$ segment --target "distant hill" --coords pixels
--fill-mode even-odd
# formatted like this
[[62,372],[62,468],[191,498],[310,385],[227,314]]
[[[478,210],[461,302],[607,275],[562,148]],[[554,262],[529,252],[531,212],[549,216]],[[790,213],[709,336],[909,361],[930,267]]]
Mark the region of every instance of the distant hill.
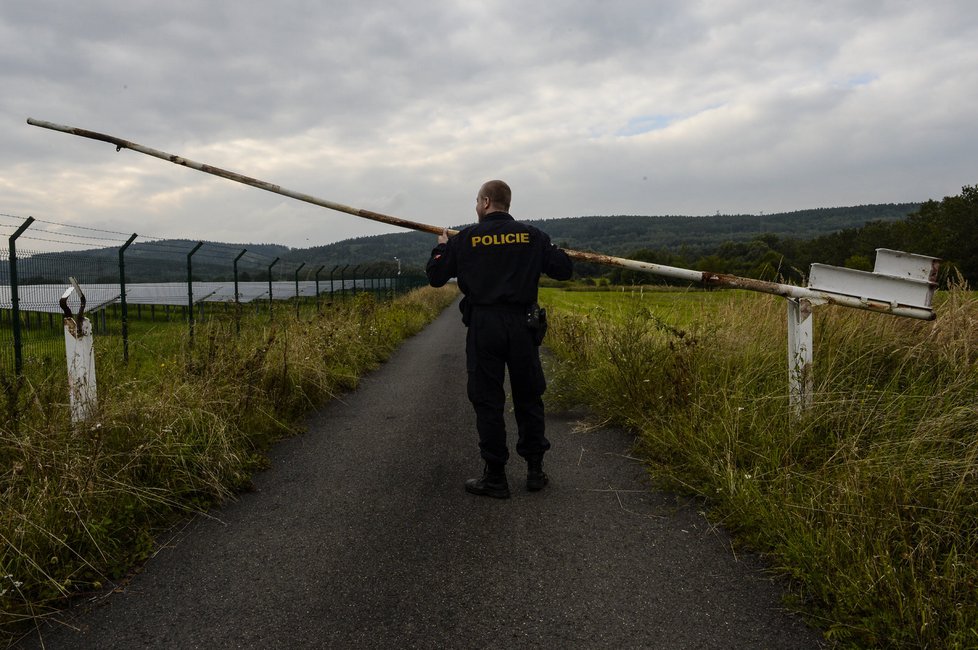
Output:
[[762,234],[773,234],[781,238],[808,239],[849,228],[857,227],[871,221],[900,221],[919,208],[920,204],[908,204],[886,204],[849,207],[815,209],[765,215],[724,215],[693,217],[687,216],[624,216],[545,220],[538,223],[557,242],[576,249],[589,249],[609,254],[623,254],[640,249],[678,251],[684,247],[692,252],[699,253],[711,250],[728,241],[748,241]]
[[[690,256],[708,254],[726,242],[745,242],[767,233],[786,239],[807,240],[874,222],[895,222],[918,210],[921,204],[905,203],[815,209],[765,215],[666,216],[590,216],[529,221],[549,233],[553,241],[562,247],[625,256],[641,249],[680,252]],[[243,249],[248,251],[238,262],[239,280],[266,279],[271,265],[275,279],[291,279],[298,270],[300,279],[311,279],[318,270],[326,279],[333,267],[346,265],[396,268],[398,259],[405,273],[421,272],[437,239],[429,233],[406,232],[355,238],[307,249],[294,249],[274,244],[242,244],[208,243],[191,257],[196,280],[231,279],[234,259]],[[118,247],[79,252],[40,254],[22,260],[19,273],[21,283],[63,282],[67,274],[89,282],[113,282],[118,280]],[[168,240],[133,244],[125,253],[127,282],[186,281],[187,256],[197,242],[189,240]]]
[[[895,221],[903,219],[920,207],[919,203],[904,203],[816,209],[766,215],[668,216],[591,216],[528,221],[546,231],[555,243],[568,248],[593,251],[620,256],[641,249],[665,250],[677,252],[685,247],[688,252],[697,254],[709,251],[728,241],[748,241],[762,234],[774,234],[781,238],[809,239],[849,228],[859,227],[870,221]],[[397,257],[408,266],[423,267],[435,243],[435,236],[426,233],[406,232],[351,239],[324,246],[307,249],[294,249],[282,257],[293,262],[311,260],[331,265],[393,259]]]

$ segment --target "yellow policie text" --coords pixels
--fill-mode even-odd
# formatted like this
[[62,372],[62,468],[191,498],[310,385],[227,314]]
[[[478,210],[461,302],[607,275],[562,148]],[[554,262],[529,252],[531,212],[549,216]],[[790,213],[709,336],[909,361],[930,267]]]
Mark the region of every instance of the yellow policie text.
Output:
[[473,236],[471,239],[472,247],[493,245],[514,244],[529,244],[531,235],[527,232],[511,233],[479,236]]

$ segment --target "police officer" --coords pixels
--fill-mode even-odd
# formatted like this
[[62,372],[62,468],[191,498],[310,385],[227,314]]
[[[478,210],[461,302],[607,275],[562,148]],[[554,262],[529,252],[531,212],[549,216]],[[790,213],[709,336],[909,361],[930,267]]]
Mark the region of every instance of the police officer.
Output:
[[516,450],[527,462],[527,490],[538,491],[548,484],[548,478],[542,467],[543,455],[551,446],[545,435],[543,395],[546,387],[534,330],[539,278],[542,272],[557,280],[570,279],[572,272],[572,262],[565,252],[552,244],[548,235],[535,227],[515,220],[509,213],[511,190],[505,182],[492,179],[481,186],[476,199],[477,224],[467,227],[450,239],[446,230],[439,238],[426,268],[429,284],[438,288],[455,276],[464,295],[461,305],[463,321],[468,327],[466,343],[467,393],[475,411],[480,450],[485,463],[483,477],[466,481],[465,489],[473,494],[502,498],[511,496],[504,467],[509,457],[504,418],[504,371],[508,366],[518,435]]

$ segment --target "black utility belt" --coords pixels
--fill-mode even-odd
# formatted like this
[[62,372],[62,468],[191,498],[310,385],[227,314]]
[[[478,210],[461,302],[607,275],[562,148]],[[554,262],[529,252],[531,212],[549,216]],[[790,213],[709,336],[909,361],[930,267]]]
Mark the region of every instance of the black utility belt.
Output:
[[514,313],[527,313],[525,312],[534,305],[502,304],[491,304],[485,305],[477,304],[473,304],[471,309],[482,311],[490,311]]
[[[535,344],[540,346],[548,328],[547,315],[546,310],[537,303],[527,305],[506,304],[474,305],[470,306],[473,311],[486,311],[518,314],[525,318],[526,325],[531,332]],[[463,322],[468,323],[467,319],[463,317]]]

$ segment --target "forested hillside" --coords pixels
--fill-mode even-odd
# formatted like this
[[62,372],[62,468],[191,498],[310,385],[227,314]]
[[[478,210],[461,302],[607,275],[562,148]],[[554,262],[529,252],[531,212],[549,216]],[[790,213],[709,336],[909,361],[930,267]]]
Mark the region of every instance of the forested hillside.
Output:
[[[635,247],[626,257],[662,264],[769,280],[784,279],[799,283],[804,283],[811,264],[816,262],[864,270],[872,270],[877,248],[887,248],[942,258],[942,280],[960,275],[972,285],[978,281],[978,186],[963,187],[961,195],[926,202],[904,220],[874,220],[859,227],[846,227],[832,233],[811,237],[784,236],[769,233],[739,241],[727,241],[707,251],[677,250],[664,247]],[[577,272],[606,276],[612,282],[628,284],[659,281],[645,274],[616,270],[609,273],[598,268],[582,267]]]
[[639,248],[650,248],[674,251],[685,250],[698,253],[715,249],[727,241],[748,241],[762,234],[769,234],[800,239],[807,239],[878,220],[887,221],[901,220],[918,208],[920,204],[885,204],[837,208],[826,208],[765,215],[719,215],[703,217],[675,216],[644,217],[638,216],[592,217],[544,220],[538,223],[557,241],[566,243],[570,248],[589,249],[615,255]]
[[[904,219],[921,204],[882,204],[878,205],[817,209],[766,215],[722,215],[695,217],[685,216],[591,216],[528,221],[545,230],[555,243],[568,248],[593,251],[620,256],[639,249],[651,249],[698,255],[711,251],[727,241],[747,242],[764,233],[800,239],[806,239],[860,226],[870,221],[895,221]],[[425,233],[407,232],[346,240],[325,246],[293,250],[282,256],[285,261],[314,260],[318,263],[339,264],[390,260],[397,256],[407,266],[423,267],[435,242],[435,236]]]

